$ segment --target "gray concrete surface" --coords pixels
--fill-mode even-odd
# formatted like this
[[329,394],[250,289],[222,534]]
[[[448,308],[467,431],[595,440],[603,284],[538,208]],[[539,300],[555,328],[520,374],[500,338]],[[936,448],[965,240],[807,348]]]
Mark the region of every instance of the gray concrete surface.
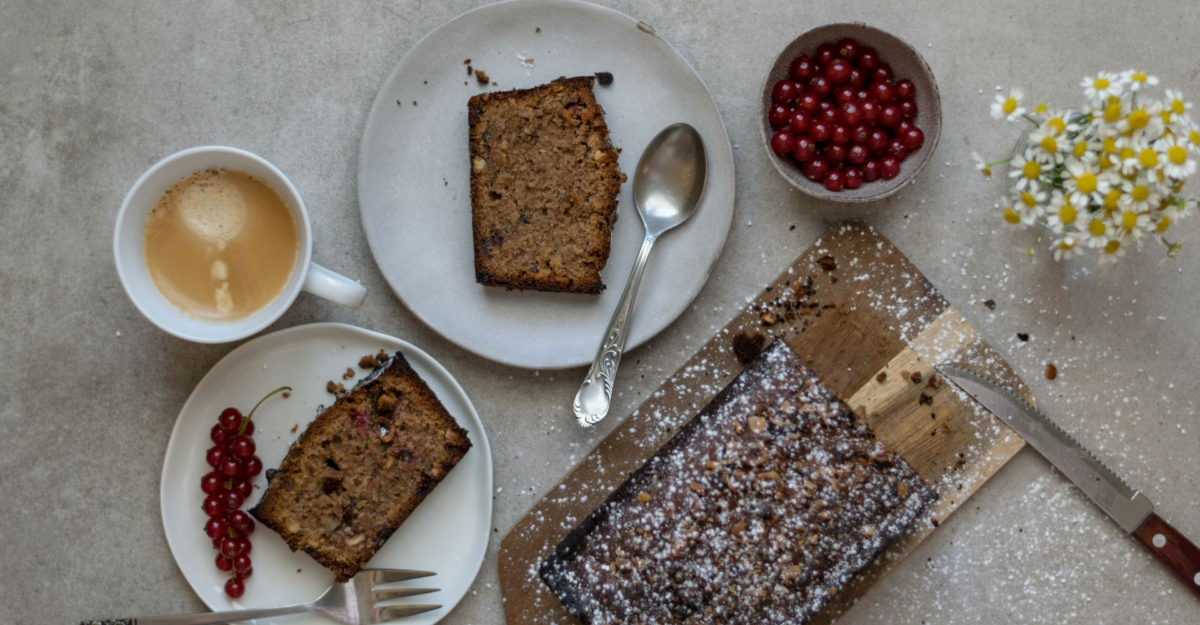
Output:
[[[173,2],[6,0],[0,3],[0,482],[0,624],[72,623],[88,616],[167,613],[202,609],[166,549],[158,508],[159,471],[174,416],[196,383],[233,345],[203,346],[177,341],[145,321],[124,296],[111,261],[110,234],[119,202],[135,178],[164,155],[198,144],[229,144],[261,154],[285,170],[310,203],[315,231],[315,261],[363,280],[371,291],[363,308],[351,311],[304,295],[274,329],[327,319],[356,324],[409,339],[440,359],[470,393],[488,425],[496,460],[495,526],[503,532],[618,420],[593,433],[571,427],[565,411],[582,371],[536,373],[505,368],[467,354],[421,325],[389,292],[367,250],[356,207],[356,155],[367,108],[384,75],[419,37],[478,2],[405,0],[353,2]],[[971,151],[1002,153],[1019,128],[990,121],[987,110],[995,85],[1021,84],[1034,99],[1075,105],[1082,75],[1137,65],[1197,98],[1198,5],[1164,0],[1043,3],[934,1],[888,4],[857,0],[832,3],[603,0],[652,25],[681,51],[711,87],[736,146],[738,180],[735,224],[711,282],[680,321],[627,360],[613,414],[626,415],[744,302],[832,224],[850,218],[867,220],[892,238],[1026,378],[1043,405],[1158,503],[1160,515],[1200,539],[1200,425],[1196,417],[1200,355],[1200,251],[1194,245],[1163,266],[1157,249],[1102,272],[1090,258],[1069,264],[1032,263],[1013,250],[1027,239],[1004,228],[991,208],[1000,183],[981,180],[967,161]],[[1200,623],[1200,601],[1034,453],[1026,449],[841,621],[848,623]],[[863,19],[906,38],[925,55],[942,88],[944,132],[934,160],[915,185],[882,203],[858,208],[822,204],[792,192],[766,161],[756,126],[759,81],[778,50],[808,26],[843,19]],[[445,623],[501,623],[494,542],[473,590]],[[1051,359],[1061,372],[1053,382],[1042,375]]]

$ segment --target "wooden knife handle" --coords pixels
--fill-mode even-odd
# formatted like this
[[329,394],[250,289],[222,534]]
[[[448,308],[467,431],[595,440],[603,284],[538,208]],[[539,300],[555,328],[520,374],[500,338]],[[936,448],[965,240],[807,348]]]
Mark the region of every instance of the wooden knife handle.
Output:
[[1151,513],[1135,531],[1135,536],[1140,540],[1177,574],[1196,595],[1200,597],[1200,549],[1181,533],[1156,514]]

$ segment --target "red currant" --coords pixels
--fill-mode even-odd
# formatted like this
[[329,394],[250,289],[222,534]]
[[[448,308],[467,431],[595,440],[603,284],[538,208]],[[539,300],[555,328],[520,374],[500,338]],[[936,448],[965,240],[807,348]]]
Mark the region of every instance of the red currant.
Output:
[[832,125],[832,124],[836,123],[839,117],[838,108],[831,106],[821,109],[817,117],[819,121]]
[[862,145],[852,145],[847,152],[847,160],[854,165],[863,165],[869,159],[870,155],[869,150]]
[[888,81],[878,81],[871,84],[868,90],[870,94],[871,98],[882,104],[886,104],[892,101],[895,97],[894,88]]
[[225,458],[221,463],[218,469],[222,475],[232,478],[240,476],[243,470],[243,464],[238,458],[230,456]]
[[903,117],[899,107],[892,104],[887,104],[882,107],[879,117],[879,124],[885,127],[894,127],[900,123]]
[[250,540],[244,537],[241,537],[234,539],[237,543],[236,550],[237,548],[236,555],[247,555],[251,552],[252,548]]
[[864,101],[870,99],[870,94],[867,88],[859,88],[856,94],[856,99],[860,101]]
[[790,131],[795,134],[803,134],[807,132],[810,122],[810,115],[802,110],[797,109],[790,114],[787,124]]
[[863,181],[861,172],[856,167],[849,167],[842,171],[843,177],[843,184],[845,189],[853,190],[859,188]]
[[840,58],[834,58],[825,68],[825,76],[832,84],[842,84],[847,83],[850,79],[851,66],[847,60]]
[[813,57],[817,64],[821,66],[825,66],[837,55],[835,47],[832,44],[826,43],[818,46],[816,49]]
[[905,133],[910,129],[914,127],[910,120],[906,119],[896,126],[895,132],[896,136],[901,136]]
[[862,111],[860,106],[855,102],[847,102],[842,104],[839,113],[839,118],[842,123],[848,126],[854,126],[861,122],[862,118]]
[[840,192],[843,188],[843,184],[842,173],[837,170],[831,170],[826,173],[823,180],[824,187],[831,192]]
[[890,65],[885,62],[880,61],[872,71],[871,75],[871,79],[878,82],[883,81],[890,81],[893,77],[892,69]]
[[237,573],[243,579],[251,578],[253,571],[252,567],[248,567],[244,570]]
[[855,67],[850,70],[849,84],[856,89],[862,88],[866,80],[866,74],[859,68]]
[[240,510],[235,510],[229,514],[228,524],[244,536],[248,536],[254,532],[255,524],[252,518],[247,512]]
[[851,142],[857,145],[865,145],[870,136],[871,128],[867,123],[860,123],[851,130]]
[[877,67],[879,62],[878,54],[876,50],[870,47],[861,47],[858,51],[856,62],[859,67],[869,72]]
[[770,142],[772,149],[778,154],[784,154],[790,152],[794,146],[794,137],[792,133],[785,129],[781,129],[772,136]]
[[229,510],[239,510],[244,502],[243,496],[237,490],[231,490],[224,493],[223,498],[224,506]]
[[771,125],[777,127],[786,125],[793,110],[783,104],[776,103],[770,109],[768,115],[768,119]]
[[251,568],[251,561],[249,557],[245,555],[237,555],[232,561],[232,568],[240,573],[250,568]]
[[903,79],[895,82],[896,97],[903,100],[913,99],[915,96],[915,85],[910,79]]
[[900,163],[894,156],[886,156],[879,160],[878,170],[881,177],[888,180],[895,178],[900,172]]
[[908,99],[899,101],[899,107],[903,117],[911,119],[917,117],[917,106],[914,100]]
[[838,55],[842,58],[848,60],[852,60],[856,58],[859,50],[859,44],[852,38],[843,38],[835,44],[835,48]]
[[797,100],[797,108],[811,115],[819,112],[821,101],[819,97],[813,93],[806,92],[801,94]]
[[228,558],[221,554],[217,554],[215,561],[216,567],[221,571],[226,572],[230,571],[233,567],[232,561]]
[[854,88],[848,85],[845,85],[834,90],[834,98],[836,103],[840,105],[848,102],[856,101],[856,92]]
[[896,158],[897,161],[902,161],[908,156],[908,150],[900,138],[894,138],[888,143],[887,154]]
[[802,55],[793,60],[789,67],[789,74],[794,78],[798,80],[808,80],[816,75],[816,68],[812,60],[806,55]]
[[802,168],[802,173],[811,180],[815,182],[823,180],[825,175],[829,170],[829,166],[825,160],[819,157],[817,157],[805,162]]
[[784,79],[777,82],[774,86],[772,92],[773,101],[780,103],[785,103],[796,99],[799,93],[794,82],[788,79]]
[[801,136],[796,138],[792,156],[802,164],[814,158],[817,152],[817,145],[809,136]]
[[237,539],[229,537],[221,539],[218,550],[223,555],[228,558],[236,557],[240,553],[238,550],[239,544]]
[[247,417],[242,428],[241,433],[246,436],[250,436],[254,433],[255,425],[253,421],[248,417]]
[[220,517],[210,517],[205,525],[205,533],[212,539],[225,534],[228,526],[226,520]]
[[911,151],[916,151],[923,145],[924,137],[924,133],[919,128],[914,127],[910,128],[900,136],[901,140],[906,148]]
[[823,98],[829,95],[833,88],[833,84],[824,76],[819,75],[810,80],[808,90],[820,97]]
[[230,450],[235,456],[243,460],[255,454],[256,446],[252,438],[242,435],[233,439],[230,443]]
[[218,517],[224,514],[225,510],[223,498],[218,495],[208,495],[203,502],[203,510],[208,517]]
[[834,144],[843,145],[850,141],[850,131],[846,126],[839,124],[834,124],[831,128],[830,139]]
[[212,468],[218,468],[226,458],[229,455],[227,449],[222,446],[214,446],[207,451],[206,456],[206,461]]
[[231,491],[240,494],[244,499],[248,499],[253,490],[253,486],[249,479],[243,478],[234,480]]
[[230,597],[235,599],[241,597],[245,591],[245,586],[243,581],[237,577],[233,577],[226,582],[224,588],[225,593]]
[[810,124],[809,137],[814,141],[818,143],[822,143],[829,140],[831,132],[830,124],[823,121],[818,121]]
[[224,446],[231,437],[229,433],[222,429],[219,423],[213,425],[210,431],[210,438],[212,442],[218,446]]
[[222,429],[227,432],[235,432],[242,426],[243,414],[236,408],[231,407],[226,409],[220,414],[218,422]]
[[875,125],[878,121],[879,112],[881,107],[877,102],[871,99],[863,99],[865,100],[860,100],[859,105],[863,115],[863,121],[870,125]]
[[843,145],[835,144],[830,144],[825,147],[822,152],[822,156],[831,166],[836,167],[844,163],[847,157],[847,150]]
[[224,479],[214,471],[204,475],[201,480],[201,489],[204,493],[209,495],[219,493],[223,488]]
[[258,475],[263,469],[262,461],[256,456],[252,456],[244,461],[244,469],[247,477],[253,477]]
[[880,178],[878,166],[879,167],[877,160],[869,160],[863,165],[862,172],[862,178],[864,182],[872,182]]
[[871,131],[866,144],[869,150],[875,154],[881,154],[886,150],[889,138],[886,132],[878,128],[876,128]]

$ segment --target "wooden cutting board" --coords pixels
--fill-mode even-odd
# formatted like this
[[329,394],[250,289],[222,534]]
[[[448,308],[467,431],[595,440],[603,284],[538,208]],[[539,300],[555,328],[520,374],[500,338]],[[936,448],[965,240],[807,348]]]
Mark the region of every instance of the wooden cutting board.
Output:
[[948,383],[931,380],[933,364],[955,364],[989,374],[1031,399],[1030,393],[1009,366],[888,240],[869,225],[845,224],[828,231],[693,356],[509,530],[500,545],[498,566],[507,624],[576,623],[537,575],[539,564],[567,534],[744,368],[732,349],[735,336],[759,333],[767,344],[775,336],[787,341],[862,418],[926,480],[935,485],[940,498],[907,532],[897,539],[811,622],[827,623],[845,611],[926,537],[1025,444],[1021,438]]

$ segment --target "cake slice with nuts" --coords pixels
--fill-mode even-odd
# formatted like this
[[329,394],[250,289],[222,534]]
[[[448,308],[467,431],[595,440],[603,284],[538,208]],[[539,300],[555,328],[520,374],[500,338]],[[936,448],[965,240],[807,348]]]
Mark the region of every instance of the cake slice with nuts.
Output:
[[317,417],[292,446],[278,470],[267,471],[268,487],[262,498],[250,513],[266,526],[279,533],[293,551],[302,550],[333,571],[338,582],[349,580],[365,565],[432,490],[444,479],[471,447],[466,430],[462,429],[399,351]]
[[600,274],[609,256],[612,226],[617,216],[617,196],[625,177],[617,166],[618,150],[612,146],[603,112],[592,91],[593,77],[562,78],[532,89],[479,94],[469,100],[469,148],[471,164],[471,197],[476,281],[482,284],[515,288],[599,294],[604,287]]

